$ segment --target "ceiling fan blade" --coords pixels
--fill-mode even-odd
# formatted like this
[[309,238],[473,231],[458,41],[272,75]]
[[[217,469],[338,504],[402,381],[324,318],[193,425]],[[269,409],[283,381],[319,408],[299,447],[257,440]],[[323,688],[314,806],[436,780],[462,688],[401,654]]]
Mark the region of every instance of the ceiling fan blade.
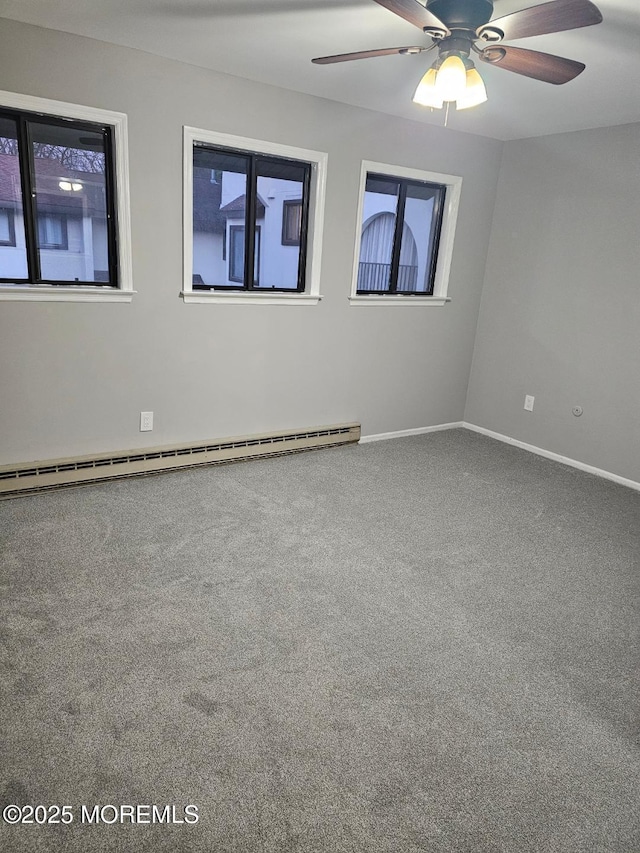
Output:
[[386,8],[422,30],[427,29],[439,31],[448,36],[449,32],[447,27],[442,21],[429,11],[417,0],[374,0],[380,5]]
[[558,85],[568,82],[580,74],[585,68],[585,64],[573,60],[540,52],[501,45],[486,48],[479,55],[480,59],[493,65],[531,78]]
[[580,28],[602,23],[602,15],[597,7],[589,0],[553,0],[548,2],[529,8],[492,20],[487,26],[491,29],[497,28],[503,32],[505,40],[510,40]]
[[398,47],[379,49],[327,56],[311,59],[312,63],[319,64],[331,64],[341,62],[395,54],[415,55],[431,48],[420,46],[409,46],[407,47]]

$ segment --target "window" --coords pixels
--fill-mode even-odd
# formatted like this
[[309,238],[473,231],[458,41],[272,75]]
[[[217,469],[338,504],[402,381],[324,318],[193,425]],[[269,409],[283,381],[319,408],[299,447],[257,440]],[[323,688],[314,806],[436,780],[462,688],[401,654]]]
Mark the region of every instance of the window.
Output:
[[255,301],[294,304],[316,303],[319,298],[319,266],[326,155],[304,149],[185,128],[185,261],[183,297],[187,302],[236,302]]
[[[357,294],[381,293],[418,294],[433,294],[436,252],[442,221],[442,213],[446,190],[445,186],[383,176],[368,173],[366,181],[363,214],[363,225],[358,272]],[[421,247],[419,252],[416,242],[417,237]]]
[[68,250],[67,216],[59,214],[44,214],[38,217],[38,242],[40,249]]
[[[245,242],[245,226],[232,225],[229,229],[230,241],[231,247],[229,261],[229,279],[238,282],[244,282]],[[256,226],[255,232],[254,251],[254,278],[253,283],[254,287],[259,286],[260,250],[260,226]],[[223,244],[223,260],[226,253],[225,253]]]
[[[199,276],[203,283],[197,289],[241,289],[249,291],[259,288],[282,292],[303,292],[305,284],[305,240],[311,167],[309,163],[216,147],[200,143],[193,149],[193,263],[192,276]],[[299,228],[293,239],[283,245],[280,232],[284,197],[293,193],[301,195]],[[223,271],[222,266],[225,259],[224,236],[229,233],[228,269]],[[259,239],[264,230],[264,245],[262,253]],[[245,240],[246,233],[253,233],[253,239]]]
[[14,213],[12,209],[7,207],[0,208],[0,246],[15,246],[15,234]]
[[132,293],[128,215],[126,153],[126,117],[119,114],[0,92],[0,299],[36,299],[78,301],[129,301]]
[[[18,212],[19,252],[0,252],[0,281],[58,285],[83,284],[118,287],[116,256],[114,198],[111,161],[111,131],[109,127],[10,111],[0,111],[0,194],[5,196],[0,201],[13,204]],[[109,271],[107,282],[99,281],[96,273],[104,268]],[[44,253],[54,249],[59,257],[51,258]]]
[[[244,226],[230,226],[230,246],[229,269],[228,275],[230,280],[238,282],[244,282],[244,259],[245,253]],[[200,274],[193,274],[199,276],[202,281]]]
[[421,304],[442,305],[447,299],[447,285],[461,182],[461,178],[424,172],[403,167],[391,167],[365,161],[362,166],[361,191],[351,304]]
[[299,245],[302,231],[302,215],[303,209],[302,204],[302,200],[284,200],[283,205],[282,235],[281,244],[292,246]]

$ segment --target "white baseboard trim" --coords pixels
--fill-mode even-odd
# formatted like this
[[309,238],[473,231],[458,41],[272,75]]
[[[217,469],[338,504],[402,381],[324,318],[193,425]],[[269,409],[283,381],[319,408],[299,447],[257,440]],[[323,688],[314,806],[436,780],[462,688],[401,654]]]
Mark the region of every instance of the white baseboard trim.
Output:
[[521,441],[479,426],[467,422],[463,422],[459,425],[469,430],[476,432],[535,454],[611,481],[640,492],[640,483],[615,474],[581,462]]
[[524,442],[471,423],[461,421],[425,427],[361,436],[359,444],[405,437],[458,428],[463,428],[473,431],[502,442],[591,474],[611,481],[640,492],[640,483],[602,469],[581,462]]
[[426,427],[402,430],[365,436],[361,436],[359,443],[366,443],[378,441],[405,437],[458,428],[465,426],[464,422],[454,422]]

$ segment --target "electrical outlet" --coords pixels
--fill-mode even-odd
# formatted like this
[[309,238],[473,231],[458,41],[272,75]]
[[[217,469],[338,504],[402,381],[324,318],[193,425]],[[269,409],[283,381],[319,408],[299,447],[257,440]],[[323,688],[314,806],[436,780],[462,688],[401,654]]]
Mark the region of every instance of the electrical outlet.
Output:
[[533,411],[535,397],[530,395],[525,395],[524,409],[528,411]]
[[153,431],[153,412],[140,412],[140,431]]

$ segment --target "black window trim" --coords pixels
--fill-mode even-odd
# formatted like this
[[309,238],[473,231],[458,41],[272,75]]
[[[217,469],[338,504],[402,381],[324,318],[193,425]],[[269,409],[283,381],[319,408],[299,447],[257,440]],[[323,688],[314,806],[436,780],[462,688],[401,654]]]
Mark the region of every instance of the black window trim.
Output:
[[[76,119],[43,112],[0,107],[0,118],[6,118],[16,122],[23,209],[28,277],[0,277],[0,284],[43,285],[66,288],[78,288],[86,287],[120,290],[118,255],[118,233],[114,131],[112,125],[80,119]],[[36,187],[30,128],[30,123],[41,123],[100,133],[104,139],[105,153],[105,182],[109,279],[105,282],[98,281],[64,280],[45,279],[41,275],[40,260],[38,256]]]
[[[233,284],[192,284],[193,291],[207,291],[298,294],[305,293],[309,211],[312,164],[307,161],[279,155],[220,145],[203,141],[194,140],[193,149],[199,148],[244,157],[247,161],[247,177],[245,199],[245,263],[244,282]],[[259,227],[256,220],[258,167],[260,162],[280,164],[287,162],[304,169],[302,201],[301,236],[299,243],[298,270],[297,285],[295,289],[290,287],[260,287],[258,281],[259,276],[253,281],[255,242],[255,230],[251,226]],[[230,246],[227,255],[231,255]]]
[[[366,171],[364,190],[366,193],[366,184],[370,178],[385,183],[398,184],[398,190],[392,251],[390,266],[390,277],[388,290],[356,289],[356,295],[380,297],[397,296],[413,298],[418,297],[433,296],[440,238],[442,230],[448,188],[445,184],[388,174]],[[417,186],[433,188],[436,192],[434,196],[434,213],[431,219],[431,227],[428,241],[430,252],[430,260],[428,272],[428,286],[427,290],[405,291],[397,289],[399,266],[407,192],[409,186]]]

